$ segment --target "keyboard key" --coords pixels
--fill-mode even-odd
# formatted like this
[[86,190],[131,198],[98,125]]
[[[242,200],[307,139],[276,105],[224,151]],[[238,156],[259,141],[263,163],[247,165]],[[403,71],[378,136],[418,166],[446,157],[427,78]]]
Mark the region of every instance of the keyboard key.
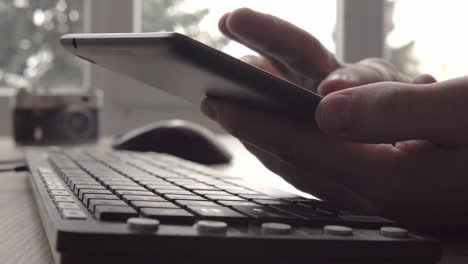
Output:
[[51,180],[57,180],[61,177],[60,176],[53,174],[43,174],[40,176],[44,181]]
[[197,185],[202,183],[195,181],[197,180],[187,179],[183,178],[185,179],[168,179],[168,181],[172,182],[172,183],[180,185],[185,184],[192,184]]
[[116,190],[115,193],[117,195],[120,197],[122,197],[122,195],[130,195],[147,196],[154,196],[155,194],[151,192],[147,191],[132,191],[120,190]]
[[160,178],[171,177],[180,177],[178,174],[174,173],[160,167],[154,166],[150,164],[141,162],[139,161],[132,161],[131,163],[141,168],[146,171],[152,175]]
[[297,216],[281,211],[275,209],[270,207],[260,206],[233,206],[233,209],[251,217],[261,222],[286,222],[290,223],[293,220],[301,220]]
[[240,197],[232,195],[228,196],[222,195],[206,195],[204,196],[210,200],[215,200],[215,201],[219,200],[223,200],[228,201],[226,200],[233,201],[246,201],[246,200]]
[[182,186],[190,190],[220,190],[217,188],[209,185],[201,184],[179,184]]
[[288,203],[281,200],[267,199],[253,199],[253,202],[263,205],[275,205],[286,204]]
[[143,181],[139,181],[139,183],[145,186],[149,185],[162,186],[175,186],[175,185],[169,182],[162,180],[157,181],[155,180],[147,181],[149,180],[145,180]]
[[231,190],[233,189],[229,190],[229,192],[234,194],[241,195],[261,195],[261,194],[255,191],[250,190],[246,189],[240,190]]
[[96,205],[94,210],[94,214],[98,220],[105,221],[125,221],[129,218],[138,216],[138,214],[134,209],[129,206],[112,206],[100,205]]
[[127,178],[122,176],[123,177],[105,177],[107,178],[100,177],[100,179],[103,184],[114,184],[118,185],[127,184],[131,184],[135,183],[131,180]]
[[72,184],[73,183],[78,184],[75,182],[79,181],[92,179],[93,178],[88,177],[84,177],[76,178],[78,177],[73,177],[67,178],[69,177],[64,177],[64,179],[68,186],[71,186]]
[[109,185],[109,187],[108,188],[112,190],[121,190],[138,191],[147,191],[147,189],[143,187],[137,185],[133,186],[129,186],[127,185],[123,186],[117,185]]
[[60,184],[59,176],[44,176],[42,177],[41,177],[43,181],[44,182],[50,184],[52,182],[59,182]]
[[234,185],[216,185],[217,188],[231,192],[235,192],[242,191],[246,190],[246,188]]
[[113,195],[111,194],[113,193],[108,190],[104,190],[86,189],[80,189],[78,193],[78,196],[80,200],[83,200],[83,195],[88,193],[91,194],[104,194]]
[[56,185],[58,186],[62,186],[62,183],[57,179],[53,179],[55,180],[45,180],[44,183],[48,186],[52,186]]
[[87,218],[86,214],[83,211],[74,209],[63,209],[62,212],[62,216],[66,219],[70,219],[83,220]]
[[168,186],[179,187],[177,186],[171,182],[165,181],[167,180],[162,180],[156,181],[150,180],[152,181],[146,181],[138,182],[142,185],[147,186],[155,185],[156,186],[164,186],[164,187]]
[[257,206],[259,205],[255,203],[250,201],[229,201],[219,200],[216,202],[222,205],[230,207],[233,206]]
[[147,217],[159,220],[161,223],[180,224],[194,224],[195,218],[193,214],[183,209],[161,208],[142,208],[141,213],[146,217]]
[[125,201],[129,203],[129,202],[134,201],[157,201],[155,202],[162,201],[167,201],[167,200],[161,197],[155,195],[151,196],[146,196],[128,195],[123,195],[122,198]]
[[120,200],[114,200],[96,199],[90,199],[89,202],[88,209],[92,212],[94,212],[95,206],[98,205],[117,206],[127,206],[127,205],[124,201]]
[[167,194],[163,196],[170,200],[195,200],[202,201],[206,200],[206,199],[200,196],[196,195],[179,195]]
[[38,170],[41,174],[44,173],[54,173],[54,170],[52,168],[48,167],[39,167]]
[[83,180],[95,181],[97,180],[90,175],[84,174],[66,174],[62,176],[64,177],[62,178],[69,180],[67,181],[71,181],[78,180],[78,181]]
[[197,205],[200,206],[219,206],[219,205],[211,201],[205,201],[187,200],[176,200],[174,201],[177,205],[178,204],[181,206]]
[[179,208],[179,206],[169,202],[160,202],[142,201],[131,201],[130,204],[135,207],[138,208]]
[[103,186],[99,185],[76,185],[72,187],[74,193],[77,194],[78,194],[79,190],[82,189],[88,189],[101,190],[105,190],[105,188]]
[[195,193],[202,195],[226,195],[230,196],[233,195],[229,193],[224,191],[207,190],[194,190]]
[[307,219],[307,223],[313,225],[318,225],[335,224],[339,224],[344,223],[338,217],[330,216],[324,216],[317,213],[314,208],[311,208],[300,206],[293,204],[282,204],[278,205],[271,205],[273,208],[296,215],[302,218]]
[[74,202],[74,199],[72,197],[68,196],[54,196],[53,199],[57,202]]
[[193,195],[193,193],[189,191],[181,189],[182,190],[173,190],[159,189],[155,189],[152,191],[160,195],[168,194],[185,195]]
[[248,219],[245,215],[239,213],[229,208],[220,206],[216,207],[208,206],[199,206],[189,205],[188,208],[191,212],[192,211],[202,219],[209,219],[221,221],[236,224],[245,224]]
[[64,173],[64,177],[67,178],[84,178],[93,179],[90,175],[84,172],[71,172],[67,173]]
[[80,208],[77,203],[71,202],[58,202],[57,204],[59,209],[80,209]]
[[104,182],[103,180],[102,185],[103,185],[107,188],[113,187],[114,189],[117,186],[139,186],[138,184],[131,182],[126,182],[128,181],[122,182],[115,181],[108,182],[110,181]]
[[70,184],[72,184],[72,186],[77,185],[85,184],[86,185],[101,185],[95,180],[85,179],[81,179],[77,180],[71,179],[73,180],[69,180]]
[[194,177],[191,175],[188,176],[188,177],[202,183],[210,185],[219,185],[224,184],[224,182],[219,180],[214,179],[208,176],[200,176]]
[[50,190],[67,190],[61,185],[47,185],[46,188]]
[[101,194],[93,194],[87,193],[89,194],[84,194],[83,197],[82,201],[85,206],[87,207],[90,199],[97,199],[114,200],[120,200],[115,195]]
[[50,191],[51,195],[57,195],[68,196],[71,195],[67,192],[69,191],[62,190],[52,190]]
[[254,195],[246,194],[242,194],[244,195],[239,195],[242,197],[249,200],[259,199],[263,199],[266,200],[271,199],[275,200],[277,199],[266,195],[260,194],[252,194]]

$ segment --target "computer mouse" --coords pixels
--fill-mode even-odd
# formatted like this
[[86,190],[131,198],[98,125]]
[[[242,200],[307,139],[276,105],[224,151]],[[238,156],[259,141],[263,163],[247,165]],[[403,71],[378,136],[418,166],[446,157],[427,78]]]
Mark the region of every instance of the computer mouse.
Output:
[[168,120],[151,123],[138,128],[134,129],[115,137],[111,147],[117,150],[123,150],[147,152],[148,151],[166,153],[188,160],[199,163],[208,165],[223,164],[229,163],[232,159],[232,155],[222,143],[217,139],[215,134],[202,126],[192,122],[184,120]]

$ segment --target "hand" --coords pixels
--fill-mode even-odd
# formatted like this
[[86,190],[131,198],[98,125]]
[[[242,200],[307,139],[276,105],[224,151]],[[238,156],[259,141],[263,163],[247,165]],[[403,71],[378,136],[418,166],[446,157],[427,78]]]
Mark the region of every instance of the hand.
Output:
[[[219,20],[219,29],[228,37],[258,52],[261,56],[247,56],[241,59],[251,64],[269,72],[320,94],[325,95],[337,90],[380,81],[400,81],[409,82],[408,78],[399,73],[394,66],[384,60],[375,58],[366,59],[354,64],[345,64],[340,62],[315,38],[305,31],[287,22],[267,14],[256,12],[246,8],[242,8],[226,14]],[[427,75],[421,75],[412,82],[419,83],[435,82],[434,77]]]
[[270,169],[283,177],[297,187],[334,203],[357,210],[386,215],[407,224],[419,227],[444,228],[467,227],[468,213],[464,208],[468,198],[467,184],[468,180],[468,77],[436,83],[433,77],[424,74],[410,84],[388,63],[374,59],[346,65],[340,63],[312,36],[288,23],[277,18],[246,9],[239,9],[223,17],[220,21],[220,28],[226,35],[258,51],[263,57],[248,58],[253,64],[304,86],[312,84],[315,79],[324,78],[317,91],[325,96],[316,110],[317,125],[290,120],[257,110],[249,109],[226,102],[209,98],[202,103],[202,111],[238,138]]

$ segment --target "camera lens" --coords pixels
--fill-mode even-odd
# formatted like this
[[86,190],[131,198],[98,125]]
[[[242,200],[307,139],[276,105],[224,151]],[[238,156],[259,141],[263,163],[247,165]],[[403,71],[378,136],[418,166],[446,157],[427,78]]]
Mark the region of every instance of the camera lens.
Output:
[[74,106],[76,107],[69,107],[65,109],[61,112],[61,122],[62,130],[67,138],[74,140],[83,140],[89,138],[94,132],[96,128],[96,121],[94,116],[89,109],[82,108]]
[[74,131],[78,134],[81,134],[86,131],[89,127],[89,123],[88,116],[83,113],[79,112],[73,112],[75,113],[70,113],[68,119],[66,120],[67,124],[65,124],[68,128]]

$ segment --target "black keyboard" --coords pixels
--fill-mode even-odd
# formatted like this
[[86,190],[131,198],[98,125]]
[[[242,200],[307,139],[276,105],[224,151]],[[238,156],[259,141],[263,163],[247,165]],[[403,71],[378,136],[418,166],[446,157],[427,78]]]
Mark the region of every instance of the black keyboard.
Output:
[[159,261],[165,263],[227,263],[250,262],[295,263],[318,261],[322,263],[435,263],[441,258],[441,248],[438,241],[402,228],[392,220],[377,216],[365,215],[332,206],[322,201],[302,197],[251,181],[246,177],[227,175],[219,170],[163,154],[114,151],[99,153],[77,149],[71,150],[37,148],[26,150],[26,157],[31,173],[32,185],[45,231],[57,263],[155,263]]

